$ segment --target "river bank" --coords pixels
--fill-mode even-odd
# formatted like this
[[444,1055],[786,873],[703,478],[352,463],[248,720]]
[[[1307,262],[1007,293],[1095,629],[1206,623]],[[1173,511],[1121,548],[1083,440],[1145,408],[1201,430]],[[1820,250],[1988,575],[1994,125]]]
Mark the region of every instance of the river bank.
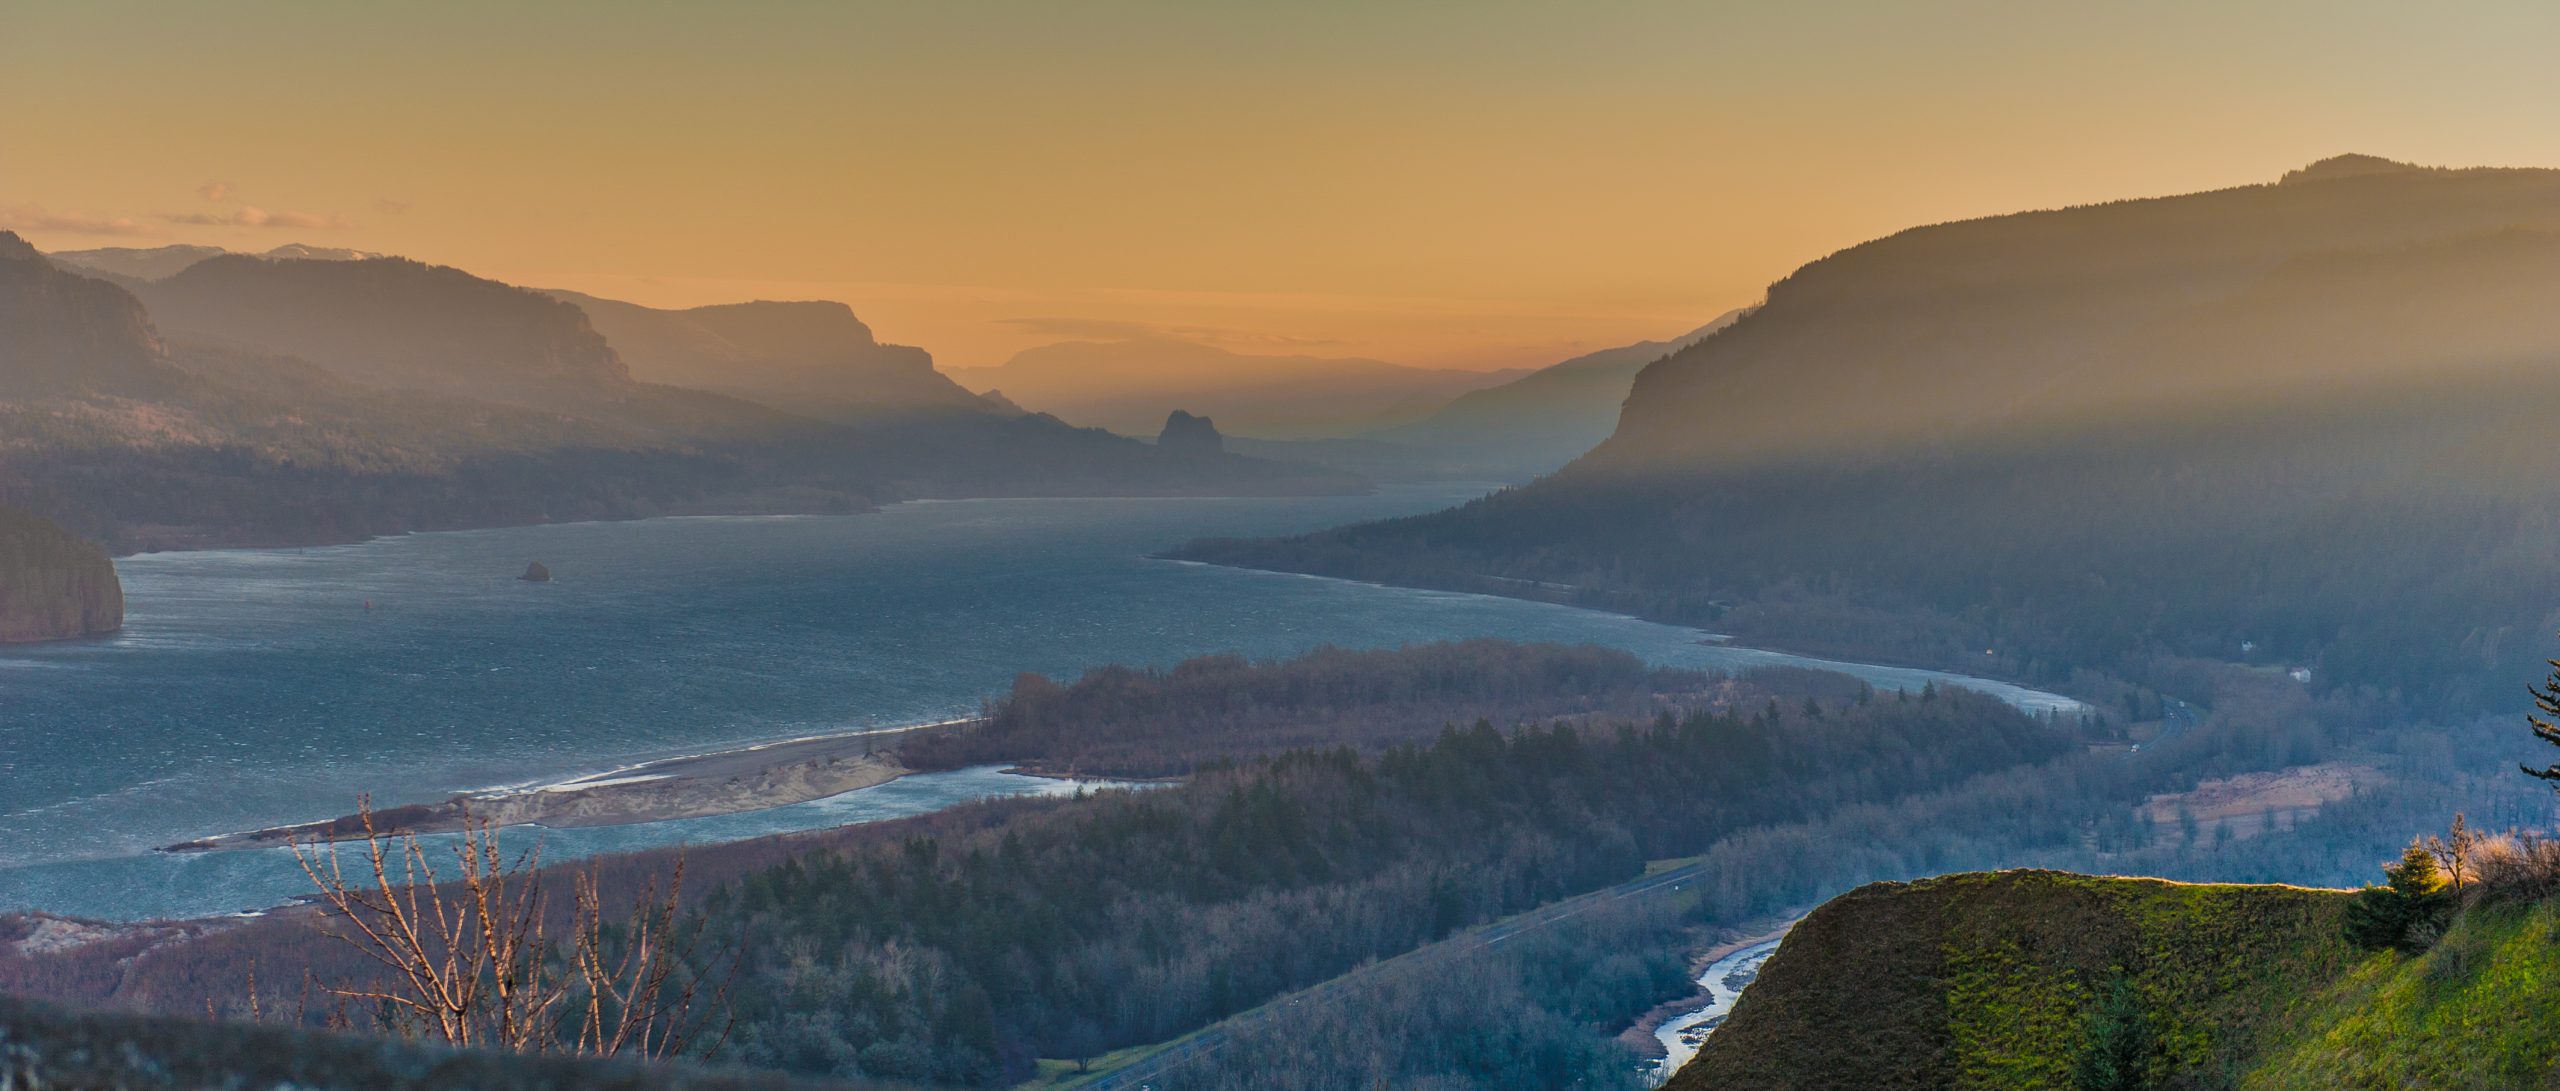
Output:
[[893,744],[918,732],[960,729],[976,720],[953,720],[893,728],[818,735],[649,761],[545,784],[507,787],[458,794],[445,801],[358,812],[332,819],[213,836],[166,846],[161,852],[181,853],[359,840],[378,834],[456,833],[472,825],[578,828],[643,823],[743,813],[821,799],[888,783],[911,772],[898,761]]
[[1728,1016],[1739,997],[1796,922],[1792,921],[1775,931],[1719,945],[1701,955],[1707,964],[1694,979],[1701,989],[1703,1004],[1694,999],[1682,1003],[1698,1005],[1656,1023],[1650,1034],[1663,1052],[1653,1076],[1655,1084],[1666,1080],[1697,1055],[1703,1043]]

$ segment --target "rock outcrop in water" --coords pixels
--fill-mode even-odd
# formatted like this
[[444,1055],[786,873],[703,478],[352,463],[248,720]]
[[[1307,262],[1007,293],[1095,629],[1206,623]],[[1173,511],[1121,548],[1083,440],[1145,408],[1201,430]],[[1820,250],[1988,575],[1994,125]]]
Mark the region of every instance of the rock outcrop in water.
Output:
[[99,548],[75,537],[42,517],[0,506],[0,644],[75,638],[119,630],[123,615],[122,591],[114,566]]
[[525,572],[517,578],[526,582],[549,582],[552,577],[549,569],[539,561],[530,562]]
[[1198,456],[1212,456],[1224,453],[1224,440],[1209,416],[1197,416],[1182,410],[1174,410],[1169,415],[1156,441],[1156,447],[1170,452]]

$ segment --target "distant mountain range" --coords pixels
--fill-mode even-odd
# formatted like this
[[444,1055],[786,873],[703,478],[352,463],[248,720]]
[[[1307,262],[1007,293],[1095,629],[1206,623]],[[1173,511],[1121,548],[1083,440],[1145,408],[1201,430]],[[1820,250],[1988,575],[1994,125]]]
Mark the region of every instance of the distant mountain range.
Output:
[[[57,262],[0,232],[0,497],[118,550],[341,540],[404,530],[703,511],[849,511],[911,497],[994,495],[1331,492],[1363,487],[1347,474],[1232,455],[1191,456],[983,401],[936,375],[920,350],[880,345],[840,303],[768,303],[664,312],[601,300],[577,302],[406,259],[290,248],[268,255],[159,251],[88,251]],[[726,393],[643,380],[599,325],[629,338],[648,375],[701,381],[733,366]]]
[[[107,248],[54,252],[48,256],[57,264],[91,275],[144,281],[157,280],[172,276],[201,261],[234,253],[224,248],[204,245],[181,244],[152,248]],[[360,260],[387,256],[376,253],[295,243],[279,246],[258,256],[279,259],[316,260]]]
[[1278,541],[1197,543],[1184,556],[1393,582],[1552,597],[1707,625],[1765,642],[2058,682],[2084,667],[2122,668],[2151,656],[2199,656],[2301,665],[2319,685],[2366,685],[2463,704],[2502,696],[2544,656],[2560,590],[2560,451],[2546,441],[2560,388],[2560,170],[2432,169],[2348,156],[2317,163],[2276,183],[1919,227],[1814,261],[1772,287],[1760,309],[1640,372],[1614,434],[1590,454],[1541,482],[1441,514]]
[[1422,420],[1370,433],[1371,439],[1430,447],[1506,453],[1531,461],[1548,462],[1550,469],[1584,453],[1611,433],[1637,374],[1647,366],[1727,328],[1748,311],[1738,308],[1671,340],[1640,342],[1574,357],[1499,385],[1465,393]]
[[1521,377],[1521,370],[1473,371],[1412,368],[1370,359],[1292,355],[1251,355],[1167,336],[1111,341],[1074,341],[1025,350],[997,367],[952,369],[952,377],[975,391],[999,391],[1012,402],[1074,422],[1134,435],[1150,434],[1176,409],[1214,417],[1227,434],[1270,439],[1344,438],[1424,418],[1458,395]]
[[1347,438],[1304,440],[1238,439],[1233,449],[1252,455],[1318,464],[1382,480],[1442,480],[1524,482],[1568,464],[1611,435],[1636,376],[1645,366],[1729,326],[1746,311],[1736,309],[1683,336],[1665,341],[1647,341],[1581,355],[1494,386],[1462,393],[1423,419]]

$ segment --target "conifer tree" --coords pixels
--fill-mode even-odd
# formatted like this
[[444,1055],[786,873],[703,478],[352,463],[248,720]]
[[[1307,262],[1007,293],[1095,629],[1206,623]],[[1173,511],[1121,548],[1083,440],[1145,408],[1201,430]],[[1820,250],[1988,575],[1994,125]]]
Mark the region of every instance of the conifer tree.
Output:
[[[2546,661],[2553,671],[2540,686],[2529,690],[2537,710],[2526,717],[2535,737],[2546,743],[2560,747],[2560,658]],[[2526,764],[2520,766],[2526,774],[2554,784],[2555,790],[2560,792],[2560,762],[2538,769]]]

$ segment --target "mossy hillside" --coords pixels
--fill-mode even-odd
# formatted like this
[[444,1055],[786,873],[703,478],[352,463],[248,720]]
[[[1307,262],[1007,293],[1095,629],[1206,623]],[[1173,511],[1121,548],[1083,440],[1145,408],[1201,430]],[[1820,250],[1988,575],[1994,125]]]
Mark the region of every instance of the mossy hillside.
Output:
[[2341,938],[2340,921],[2349,893],[2281,886],[2179,883],[2021,871],[1870,885],[1831,901],[1797,927],[1704,1051],[1669,1084],[1670,1088],[2072,1088],[2090,1083],[2096,1041],[2134,1042],[2123,1086],[2206,1087],[2228,1086],[2277,1032],[2318,1012],[2330,988],[2364,958]]
[[2560,911],[2560,909],[2545,904],[2480,906],[2464,913],[2437,944],[2420,955],[2386,952],[2369,957],[2335,984],[2267,1048],[2237,1083],[2249,1091],[2328,1091],[2341,1088],[2544,1088],[2560,1077]]

